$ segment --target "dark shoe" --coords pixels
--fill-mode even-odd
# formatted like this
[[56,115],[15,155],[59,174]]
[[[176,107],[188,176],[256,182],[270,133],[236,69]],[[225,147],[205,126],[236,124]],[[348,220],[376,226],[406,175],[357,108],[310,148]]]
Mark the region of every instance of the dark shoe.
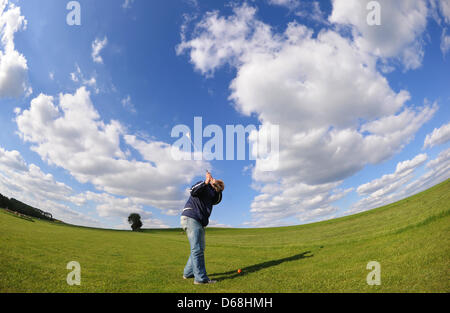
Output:
[[214,284],[218,281],[214,280],[211,280],[200,282],[194,280],[194,284],[197,285],[210,284]]
[[183,279],[186,280],[192,278],[193,278],[193,276],[187,277],[183,275]]

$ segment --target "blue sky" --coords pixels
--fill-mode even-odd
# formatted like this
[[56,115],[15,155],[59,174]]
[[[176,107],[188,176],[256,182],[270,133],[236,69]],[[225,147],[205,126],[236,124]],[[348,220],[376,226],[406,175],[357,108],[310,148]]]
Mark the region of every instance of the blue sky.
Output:
[[[68,2],[58,0],[26,1],[0,0],[0,29],[2,37],[0,60],[0,192],[50,212],[56,217],[71,223],[100,227],[127,228],[125,217],[133,211],[143,215],[144,227],[176,227],[187,196],[186,188],[202,178],[206,167],[226,184],[223,202],[212,211],[211,226],[258,227],[293,225],[327,219],[373,208],[406,197],[448,178],[450,171],[450,76],[450,2],[446,0],[380,1],[381,25],[368,26],[366,1],[323,1],[267,0],[242,2],[110,0],[80,1],[81,25],[70,26],[66,22]],[[169,148],[178,138],[171,138],[172,127],[182,124],[192,127],[196,116],[202,117],[204,125],[217,124],[225,131],[225,125],[280,125],[280,167],[268,173],[256,161],[177,161],[170,158]]]

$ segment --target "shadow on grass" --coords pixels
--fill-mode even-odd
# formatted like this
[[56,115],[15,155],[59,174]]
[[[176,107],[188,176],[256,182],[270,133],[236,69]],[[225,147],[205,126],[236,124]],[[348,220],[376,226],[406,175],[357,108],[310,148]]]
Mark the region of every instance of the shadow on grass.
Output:
[[309,258],[314,256],[313,254],[309,255],[312,251],[306,251],[306,252],[288,257],[280,259],[268,261],[253,265],[240,269],[243,271],[239,274],[237,270],[220,273],[208,274],[213,279],[219,280],[233,279],[237,277],[241,277],[247,275],[247,274],[256,272],[261,270],[267,268],[279,265],[286,262],[296,261],[302,259]]

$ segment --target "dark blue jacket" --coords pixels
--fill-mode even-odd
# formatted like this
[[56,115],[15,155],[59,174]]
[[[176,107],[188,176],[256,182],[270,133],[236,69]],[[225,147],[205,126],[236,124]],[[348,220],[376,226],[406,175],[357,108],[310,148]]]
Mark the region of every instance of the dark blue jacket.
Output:
[[216,205],[220,203],[222,199],[222,192],[218,192],[209,184],[205,184],[204,180],[194,184],[190,190],[191,195],[188,200],[184,208],[182,215],[192,218],[200,222],[204,228],[209,224],[209,218],[211,214],[213,205]]

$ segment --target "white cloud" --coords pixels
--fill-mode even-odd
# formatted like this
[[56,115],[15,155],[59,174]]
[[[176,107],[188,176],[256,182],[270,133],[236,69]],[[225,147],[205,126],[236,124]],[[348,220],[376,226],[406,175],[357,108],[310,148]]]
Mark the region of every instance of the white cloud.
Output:
[[441,41],[441,50],[444,55],[446,55],[450,50],[450,35],[447,35],[447,31],[448,30],[444,29],[442,34]]
[[450,24],[450,0],[442,0],[438,3],[440,3],[440,6],[442,14],[444,17],[446,21],[446,22]]
[[141,220],[143,223],[143,228],[166,228],[170,227],[161,220],[153,217],[153,213],[148,211],[144,210],[143,206],[133,201],[133,199],[127,197],[123,198],[116,197],[106,193],[96,193],[88,191],[82,194],[76,196],[77,199],[80,203],[80,205],[84,205],[89,201],[95,202],[97,214],[101,217],[107,218],[114,217],[119,217],[124,223],[112,227],[115,229],[130,229],[130,225],[127,220],[129,215],[132,213],[137,213],[141,216]]
[[134,203],[132,199],[128,198],[118,198],[106,193],[95,193],[89,191],[77,196],[78,200],[84,202],[88,201],[92,201],[96,203],[96,208],[97,212],[100,217],[127,217],[131,213],[144,213],[142,206]]
[[232,228],[232,226],[228,224],[224,224],[219,222],[220,221],[214,220],[210,220],[209,225],[208,223],[208,227],[223,228]]
[[20,172],[20,171],[24,171],[28,168],[25,162],[18,151],[7,151],[0,147],[0,166],[13,169]]
[[150,229],[165,229],[170,228],[165,222],[159,219],[155,218],[144,218],[143,220],[142,218],[143,228]]
[[286,7],[290,9],[292,9],[297,8],[300,4],[300,0],[268,0],[269,3],[273,5],[276,5]]
[[320,2],[318,1],[307,1],[305,2],[300,2],[298,6],[297,5],[297,10],[295,14],[300,17],[308,19],[325,25],[329,25],[325,12],[322,11],[320,7]]
[[23,95],[27,96],[32,93],[32,89],[28,85],[28,68],[26,58],[15,49],[14,40],[14,34],[19,31],[26,29],[27,22],[21,14],[21,9],[7,0],[0,0],[0,33],[1,37],[0,54],[0,98],[17,98]]
[[423,154],[417,155],[414,159],[402,162],[398,164],[395,173],[384,175],[380,178],[374,180],[358,187],[357,191],[360,195],[365,197],[353,205],[351,209],[346,212],[346,214],[352,214],[389,204],[412,195],[429,188],[449,178],[450,176],[450,149],[441,152],[437,158],[430,161],[426,164],[427,171],[418,177],[415,174],[416,169],[423,165],[427,159],[427,155]]
[[227,18],[219,17],[217,11],[207,13],[205,17],[201,22],[197,24],[195,33],[199,35],[188,42],[184,40],[177,46],[177,53],[180,54],[189,49],[191,61],[196,69],[207,75],[212,75],[215,69],[227,63],[234,65],[238,65],[240,57],[244,56],[246,50],[253,49],[253,43],[246,40],[255,37],[264,37],[270,33],[270,28],[266,25],[256,20],[254,17],[257,9],[245,5],[233,9],[235,14]]
[[442,13],[445,18],[447,23],[450,23],[450,0],[441,0],[440,2],[439,0],[441,11]]
[[90,78],[89,79],[85,78],[78,64],[75,64],[75,72],[70,73],[70,77],[73,82],[78,83],[85,86],[91,87],[92,90],[97,94],[99,94],[100,90],[97,86],[96,74]]
[[92,44],[92,55],[91,53],[92,58],[95,63],[103,64],[103,59],[100,54],[103,49],[104,49],[108,42],[107,37],[104,37],[103,41],[98,38],[96,38],[94,42]]
[[70,73],[70,77],[73,82],[80,82],[78,81],[83,80],[83,75],[79,66],[77,65],[79,64],[75,64],[75,72]]
[[[445,23],[450,24],[450,0],[430,0],[431,7],[435,18],[439,24]],[[440,17],[442,17],[443,21],[442,21]]]
[[[393,91],[387,80],[376,68],[381,56],[369,52],[358,43],[332,30],[323,30],[313,37],[313,30],[297,23],[290,23],[283,33],[273,33],[272,27],[256,19],[256,9],[245,5],[234,8],[234,14],[228,17],[222,17],[216,12],[208,12],[198,24],[191,40],[184,38],[177,50],[179,54],[188,50],[191,62],[198,71],[207,76],[213,75],[215,70],[227,64],[237,69],[236,78],[230,83],[231,97],[237,110],[245,115],[255,115],[263,125],[280,125],[280,168],[274,172],[265,172],[258,160],[253,169],[253,179],[260,193],[252,203],[253,225],[279,224],[281,220],[296,217],[301,220],[318,216],[332,216],[337,209],[332,203],[349,192],[337,189],[341,181],[359,171],[368,164],[376,164],[392,157],[411,141],[418,129],[432,117],[438,108],[436,104],[413,108],[405,104],[411,98],[407,90]],[[294,186],[322,187],[305,197],[295,192]]]
[[79,79],[75,72],[71,72],[73,73],[70,73],[70,77],[73,82],[79,82]]
[[136,113],[136,110],[134,104],[132,103],[130,95],[126,95],[128,96],[121,100],[121,102],[123,107],[127,110],[133,113]]
[[366,52],[385,59],[394,58],[399,59],[403,64],[406,69],[415,69],[421,66],[424,53],[422,37],[427,25],[428,11],[427,0],[421,0],[412,1],[408,0],[379,0],[381,11],[381,25],[377,26],[370,26],[367,22],[367,17],[370,11],[366,9],[370,0],[332,0],[333,8],[332,13],[329,18],[330,22],[351,26],[356,45]]
[[432,133],[427,135],[424,142],[424,148],[431,148],[437,145],[443,144],[449,141],[450,141],[450,123],[448,123],[439,128],[435,128],[433,132]]
[[51,213],[54,218],[62,220],[65,222],[75,224],[87,226],[98,226],[102,224],[99,221],[72,209],[63,203],[72,203],[73,193],[73,189],[61,182],[56,181],[52,175],[44,173],[39,167],[33,164],[27,164],[18,151],[8,151],[0,147],[0,188],[3,195],[17,199],[37,208]]
[[[60,94],[57,105],[53,97],[41,94],[31,101],[31,106],[16,117],[20,136],[24,141],[32,143],[32,150],[38,153],[42,159],[49,163],[65,169],[81,183],[91,183],[99,190],[114,195],[129,198],[137,205],[148,205],[162,209],[164,213],[172,214],[181,210],[186,196],[182,186],[190,183],[195,176],[203,173],[201,169],[206,167],[202,161],[174,161],[171,154],[172,148],[169,144],[150,140],[144,141],[135,136],[126,134],[125,128],[117,121],[113,120],[108,123],[103,122],[90,99],[90,94],[85,87],[81,87],[73,94]],[[127,149],[132,149],[144,160],[129,159],[126,153],[122,150],[121,146]]]
[[329,23],[327,20],[325,13],[321,10],[319,1],[312,1],[290,0],[268,0],[268,3],[272,5],[284,7],[288,9],[296,15],[302,18],[306,19],[323,24],[328,25]]
[[433,186],[450,178],[450,149],[441,152],[436,159],[434,159],[428,162],[425,167],[428,171],[424,174],[418,178],[412,181],[396,194],[391,196],[392,199],[388,202],[393,202],[407,197],[432,187]]
[[380,178],[367,183],[360,186],[357,189],[358,194],[363,196],[367,195],[372,194],[380,198],[388,193],[393,191],[394,189],[404,185],[402,181],[405,177],[411,178],[410,176],[414,171],[418,167],[422,165],[426,162],[427,158],[427,154],[420,154],[411,160],[405,161],[397,164],[396,171],[391,174],[384,175]]
[[[251,206],[252,221],[244,224],[254,227],[273,227],[302,222],[309,222],[335,214],[339,208],[333,205],[334,202],[346,196],[352,189],[343,190],[338,188],[341,182],[322,184],[310,185],[303,183],[289,182],[293,179],[291,177],[285,179],[280,183],[267,184],[254,186],[260,193],[254,200]],[[293,221],[291,218],[297,219]]]
[[447,54],[450,49],[450,36],[446,34],[450,25],[450,0],[430,0],[430,7],[431,15],[438,24],[443,28],[442,32],[441,41],[441,50],[444,56]]
[[129,9],[131,8],[133,3],[134,3],[134,0],[125,0],[123,4],[122,3],[122,8],[125,9]]
[[[143,224],[142,229],[165,229],[170,228],[168,225],[159,219],[151,218],[144,218],[146,219],[141,219],[141,220]],[[131,226],[128,222],[126,218],[124,218],[121,224],[114,226],[113,229],[124,230],[131,230]]]

